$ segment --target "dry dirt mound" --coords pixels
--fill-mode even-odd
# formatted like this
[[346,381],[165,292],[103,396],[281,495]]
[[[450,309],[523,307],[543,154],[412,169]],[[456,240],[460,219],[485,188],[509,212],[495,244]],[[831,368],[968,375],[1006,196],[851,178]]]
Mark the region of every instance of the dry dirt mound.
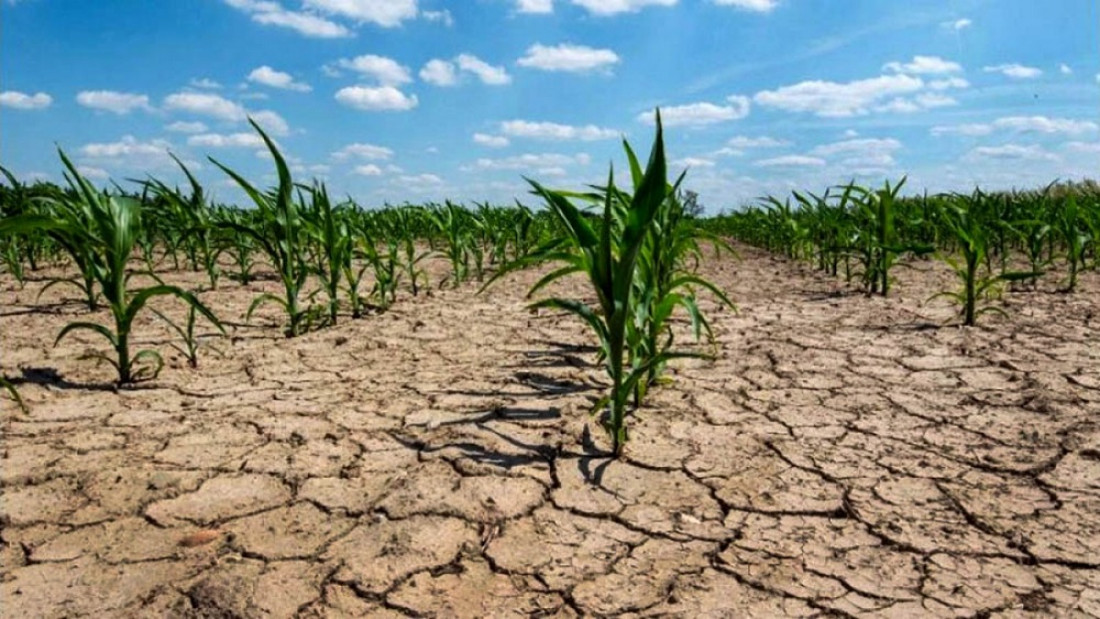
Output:
[[[896,299],[870,299],[844,292],[838,283],[747,249],[743,261],[709,264],[706,271],[738,301],[741,313],[711,311],[721,353],[716,362],[683,362],[635,419],[625,460],[601,458],[602,430],[584,414],[602,382],[586,332],[569,317],[525,311],[523,293],[538,274],[521,273],[479,297],[472,286],[399,302],[391,311],[290,340],[279,337],[274,313],[250,327],[238,318],[264,283],[203,293],[204,300],[232,324],[234,339],[193,372],[175,360],[157,381],[120,393],[105,388],[111,369],[79,357],[100,342],[75,336],[54,350],[51,339],[81,309],[56,288],[34,303],[41,281],[19,290],[8,279],[0,282],[2,371],[18,378],[32,413],[23,415],[4,399],[0,497],[0,602],[5,616],[375,617],[600,616],[953,616],[998,617],[1100,616],[1100,279],[1089,272],[1078,294],[1025,293],[1010,297],[1010,318],[979,329],[939,328],[952,309],[923,300],[949,283],[941,269],[925,262],[900,272]],[[147,317],[138,333],[163,348],[169,332]],[[198,283],[191,274],[172,273],[169,280]]]

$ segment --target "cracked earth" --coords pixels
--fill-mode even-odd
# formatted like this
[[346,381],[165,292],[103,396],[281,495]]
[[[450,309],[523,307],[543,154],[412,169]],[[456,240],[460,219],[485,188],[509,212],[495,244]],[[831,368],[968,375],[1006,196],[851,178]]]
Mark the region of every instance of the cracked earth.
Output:
[[[570,316],[525,310],[523,294],[539,273],[519,273],[478,296],[475,285],[400,300],[390,311],[286,340],[272,310],[246,325],[242,317],[253,295],[276,285],[224,283],[201,298],[229,323],[232,339],[215,340],[194,371],[168,352],[169,331],[149,314],[136,327],[141,343],[165,350],[168,366],[158,379],[121,392],[110,390],[111,368],[80,357],[103,343],[79,332],[54,349],[50,344],[63,324],[87,314],[62,286],[36,300],[41,280],[20,288],[0,278],[0,370],[16,379],[30,414],[1,399],[3,439],[0,469],[0,602],[5,616],[370,617],[604,616],[757,617],[1100,617],[1100,275],[1086,273],[1079,293],[1023,292],[1007,296],[1010,319],[989,316],[984,328],[941,326],[954,310],[927,297],[952,283],[942,267],[924,261],[897,272],[896,298],[866,298],[801,267],[743,248],[741,261],[713,261],[703,270],[738,302],[740,313],[709,308],[718,343],[717,360],[680,362],[634,418],[626,456],[609,461],[603,431],[585,412],[604,384],[587,332]],[[193,273],[168,273],[169,282],[198,285]],[[570,281],[561,292],[581,295],[583,281]]]

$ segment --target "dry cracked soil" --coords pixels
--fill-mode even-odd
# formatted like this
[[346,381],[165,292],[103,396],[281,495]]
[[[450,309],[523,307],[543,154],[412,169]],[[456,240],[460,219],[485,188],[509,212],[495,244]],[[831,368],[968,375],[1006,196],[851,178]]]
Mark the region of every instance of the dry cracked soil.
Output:
[[[63,286],[40,292],[42,276],[22,287],[0,278],[0,370],[17,381],[30,413],[1,399],[0,520],[0,612],[7,617],[325,617],[658,616],[685,617],[1100,617],[1100,274],[1086,273],[1077,294],[1056,294],[1056,280],[1006,297],[1009,319],[989,315],[983,328],[944,326],[954,309],[930,295],[952,283],[942,266],[922,261],[898,270],[894,297],[869,299],[800,266],[743,247],[741,260],[711,260],[703,269],[740,305],[737,314],[707,303],[717,341],[717,359],[679,362],[634,417],[626,457],[610,461],[603,430],[586,412],[605,383],[585,328],[568,315],[527,311],[523,294],[539,273],[520,273],[479,294],[475,284],[402,299],[389,311],[285,340],[272,305],[247,324],[242,317],[252,297],[275,283],[223,284],[201,296],[229,325],[230,338],[212,340],[195,371],[168,349],[171,332],[150,313],[138,321],[139,343],[165,350],[168,366],[157,379],[120,392],[110,388],[112,368],[84,357],[104,343],[86,332],[51,345],[63,324],[89,315]],[[170,271],[168,281],[198,286],[196,274]],[[584,296],[583,281],[562,282],[559,292]],[[181,308],[167,301],[157,306],[178,318]]]

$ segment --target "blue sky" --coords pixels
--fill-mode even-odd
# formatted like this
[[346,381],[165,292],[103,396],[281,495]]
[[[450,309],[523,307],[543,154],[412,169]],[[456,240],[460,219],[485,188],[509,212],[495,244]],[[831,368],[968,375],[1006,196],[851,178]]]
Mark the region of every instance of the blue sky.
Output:
[[0,162],[22,176],[61,179],[55,144],[64,148],[98,182],[151,175],[176,180],[168,150],[190,163],[219,199],[236,202],[242,196],[206,158],[211,155],[259,182],[271,182],[271,168],[244,120],[250,115],[275,135],[301,181],[314,176],[367,205],[449,199],[529,202],[522,175],[562,188],[605,179],[609,162],[621,163],[620,137],[645,150],[651,141],[653,108],[662,107],[670,156],[711,212],[794,188],[816,190],[852,178],[871,183],[908,174],[912,190],[1031,187],[1059,178],[1100,177],[1100,4],[1093,0],[468,0],[95,0],[0,0]]

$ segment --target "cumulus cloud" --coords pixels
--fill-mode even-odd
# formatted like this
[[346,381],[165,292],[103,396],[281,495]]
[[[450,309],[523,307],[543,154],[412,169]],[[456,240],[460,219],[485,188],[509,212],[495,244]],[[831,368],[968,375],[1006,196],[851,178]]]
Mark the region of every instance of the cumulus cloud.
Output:
[[572,156],[554,153],[545,153],[541,154],[525,154],[509,157],[495,159],[487,158],[479,158],[474,164],[476,168],[486,170],[530,170],[579,165],[587,165],[591,160],[590,156],[585,153],[580,153]]
[[205,132],[209,129],[206,124],[196,121],[194,122],[178,121],[165,126],[165,129],[169,131],[181,133],[201,133]]
[[157,139],[146,142],[141,141],[131,135],[126,135],[114,142],[88,143],[79,148],[78,152],[85,158],[109,163],[113,165],[138,165],[145,166],[151,162],[163,162],[169,160],[168,155],[171,144],[164,140]]
[[[352,36],[352,31],[343,25],[315,14],[288,10],[278,2],[271,0],[223,0],[229,5],[249,15],[254,22],[265,25],[271,25],[291,29],[307,37],[320,38],[343,38]],[[349,0],[350,5],[355,0]]]
[[470,54],[460,54],[455,58],[455,62],[460,70],[471,73],[478,77],[483,83],[491,85],[501,85],[511,83],[511,78],[503,67],[494,66],[487,63],[475,56]]
[[50,95],[41,92],[31,95],[18,91],[5,91],[0,93],[0,106],[24,110],[35,110],[44,109],[50,106],[53,100]]
[[529,47],[525,55],[517,60],[517,65],[545,71],[583,73],[597,71],[606,71],[621,61],[620,57],[613,51],[609,49],[597,49],[582,45],[565,43],[551,46],[536,44]]
[[1037,145],[1006,144],[998,146],[984,146],[973,148],[963,159],[974,161],[985,160],[1009,160],[1032,161],[1059,161],[1058,156]]
[[727,146],[737,149],[766,148],[772,148],[785,146],[789,145],[789,142],[766,136],[751,137],[745,136],[734,136],[726,142]]
[[276,70],[269,66],[263,65],[251,71],[247,78],[249,81],[276,88],[301,92],[308,92],[313,89],[307,84],[295,81],[292,76],[288,73]]
[[332,157],[337,160],[345,160],[351,158],[356,158],[370,160],[387,160],[393,157],[394,153],[392,149],[386,147],[365,143],[351,143],[332,153]]
[[399,26],[403,21],[415,18],[418,12],[417,0],[303,0],[303,5],[330,15],[351,19],[361,23],[370,23],[387,28]]
[[762,13],[768,13],[775,9],[779,4],[778,0],[713,0],[716,5],[723,6],[731,6],[746,11]]
[[181,111],[232,121],[239,121],[246,118],[247,113],[244,107],[219,95],[211,93],[182,92],[169,95],[164,99],[163,108],[172,111]]
[[649,6],[674,6],[678,0],[572,0],[573,4],[580,6],[595,15],[606,16],[638,11]]
[[148,111],[152,110],[147,95],[132,93],[127,93],[105,90],[83,91],[76,96],[77,103],[82,106],[101,111],[109,112],[120,115],[125,115],[136,109],[140,109]]
[[239,133],[226,134],[208,133],[204,134],[194,135],[188,138],[188,144],[192,146],[215,148],[264,148],[265,144],[260,136],[253,132],[237,132]]
[[475,143],[493,148],[500,148],[508,146],[511,143],[507,137],[480,133],[474,133],[472,139]]
[[1037,68],[1023,65],[1016,63],[1010,63],[983,67],[983,71],[989,73],[999,73],[1013,79],[1032,79],[1041,76],[1043,72]]
[[970,27],[974,24],[971,19],[965,18],[947,21],[941,23],[941,27],[957,32]]
[[798,155],[787,155],[766,159],[758,160],[752,164],[758,167],[820,167],[826,165],[825,160],[817,157]]
[[353,86],[340,89],[335,95],[335,99],[346,106],[365,111],[405,111],[415,108],[418,104],[418,99],[416,95],[407,95],[393,86],[368,87],[362,86]]
[[1089,120],[1080,120],[1064,118],[1053,118],[1035,115],[1037,116],[1016,116],[999,118],[989,123],[973,123],[949,126],[935,126],[929,131],[934,135],[944,135],[983,136],[988,135],[997,130],[1021,133],[1034,133],[1078,135],[1097,131],[1100,127],[1096,122]]
[[903,95],[913,95],[925,89],[926,85],[921,78],[901,73],[842,83],[818,80],[806,81],[772,90],[761,91],[752,98],[759,105],[793,112],[804,112],[823,117],[848,117],[868,114],[871,110],[884,111],[909,111],[919,104],[903,99]]
[[220,83],[214,80],[203,77],[205,78],[192,79],[189,81],[189,85],[195,88],[206,89],[214,89],[212,90],[222,89],[223,87]]
[[516,0],[516,9],[519,13],[542,14],[553,13],[553,0]]
[[513,120],[501,122],[501,132],[508,136],[541,140],[562,141],[574,140],[583,141],[591,141],[617,138],[620,134],[614,130],[593,125],[574,126],[549,122],[537,122],[522,120]]
[[391,58],[370,54],[366,54],[350,59],[342,59],[337,62],[340,67],[357,72],[363,77],[377,81],[381,86],[398,86],[411,82],[412,78],[409,69]]
[[[719,105],[707,102],[701,102],[675,106],[669,106],[661,108],[662,123],[667,127],[686,126],[701,126],[745,118],[749,114],[750,106],[750,100],[743,96],[734,95],[727,98],[727,105]],[[655,122],[655,115],[649,112],[642,112],[635,118],[640,122],[651,124]]]
[[883,70],[900,73],[923,75],[924,74],[941,74],[961,72],[963,67],[955,62],[946,60],[936,56],[928,56],[916,55],[910,62],[902,63],[897,61],[888,63],[883,66]]
[[353,171],[356,174],[363,176],[380,176],[383,172],[381,168],[375,164],[366,164],[362,165],[356,166]]
[[444,87],[456,85],[458,82],[458,78],[455,65],[453,63],[439,59],[431,59],[419,70],[419,75],[422,80],[433,85]]

